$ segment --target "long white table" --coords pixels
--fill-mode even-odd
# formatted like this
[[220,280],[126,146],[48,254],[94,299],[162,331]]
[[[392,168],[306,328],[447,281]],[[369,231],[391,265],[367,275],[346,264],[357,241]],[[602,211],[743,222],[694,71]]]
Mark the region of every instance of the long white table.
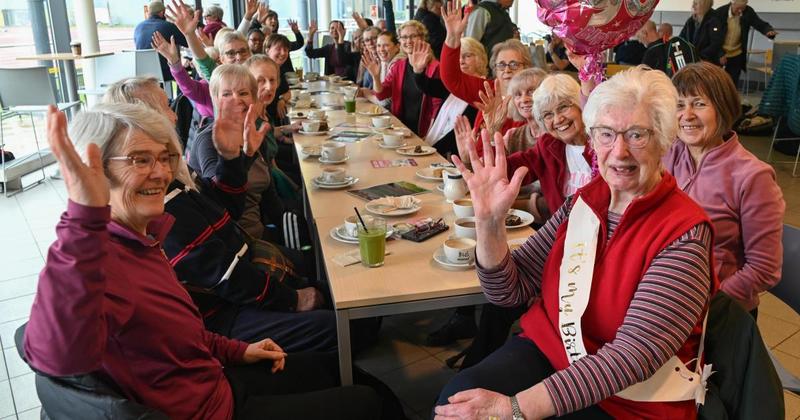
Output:
[[[386,256],[384,266],[377,268],[367,268],[359,264],[343,267],[333,262],[333,258],[346,252],[357,249],[357,245],[345,244],[330,238],[329,231],[342,223],[345,217],[354,214],[353,206],[365,215],[364,201],[342,190],[317,189],[311,179],[320,175],[324,166],[315,158],[302,159],[300,165],[305,187],[308,215],[318,252],[318,271],[327,273],[337,319],[340,371],[343,386],[352,384],[352,362],[349,323],[352,319],[389,315],[478,304],[485,302],[474,270],[450,271],[433,260],[433,254],[453,232],[454,213],[451,206],[436,188],[438,182],[425,180],[415,175],[418,170],[437,162],[444,163],[444,159],[438,154],[412,158],[419,164],[415,167],[373,168],[371,160],[409,158],[389,149],[379,148],[376,136],[356,143],[347,143],[348,161],[338,166],[346,169],[349,175],[359,177],[359,182],[348,189],[357,189],[397,181],[409,181],[432,191],[416,196],[422,200],[422,209],[414,214],[401,217],[387,217],[387,224],[426,217],[443,218],[451,229],[420,243],[404,240],[389,240],[386,247],[391,254]],[[371,118],[357,114],[346,114],[342,111],[327,111],[328,122],[333,131],[340,123],[370,124]],[[328,136],[307,136],[297,134],[295,138],[298,155],[302,158],[301,147],[323,143]],[[509,239],[528,237],[532,230],[524,228],[509,231]],[[413,136],[408,140],[411,145],[425,144],[420,138]],[[358,103],[358,110],[362,111],[375,107],[366,103]],[[392,117],[394,126],[402,125],[396,118]]]

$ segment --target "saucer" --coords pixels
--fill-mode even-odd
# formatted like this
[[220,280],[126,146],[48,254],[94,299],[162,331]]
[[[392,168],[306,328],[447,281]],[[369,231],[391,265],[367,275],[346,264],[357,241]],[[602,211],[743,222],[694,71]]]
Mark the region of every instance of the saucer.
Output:
[[[423,168],[416,172],[417,176],[423,179],[433,181],[437,181],[441,182],[442,180],[441,172],[444,168],[427,167],[429,168]],[[435,176],[437,171],[439,171],[439,176]]]
[[306,155],[308,157],[317,157],[321,156],[321,146],[317,145],[315,146],[306,146],[302,147],[301,152],[301,153]]
[[346,181],[339,183],[323,183],[318,180],[319,176],[312,179],[312,184],[318,188],[327,189],[339,189],[346,188],[355,184],[359,181],[359,179],[351,176],[347,176]]
[[386,207],[386,204],[375,203],[376,201],[381,199],[372,200],[365,205],[366,210],[371,213],[376,215],[383,216],[401,216],[411,214],[416,212],[420,210],[422,205],[420,200],[414,197],[414,205],[409,208],[397,208],[393,210],[387,211],[381,209]]
[[533,223],[534,219],[533,215],[525,211],[516,209],[510,209],[508,212],[509,215],[515,215],[521,218],[521,223],[517,225],[511,226],[506,225],[506,229],[515,229],[527,226]]
[[436,149],[432,147],[428,146],[420,146],[422,151],[418,152],[414,152],[417,146],[407,146],[405,147],[401,147],[396,150],[399,154],[403,155],[412,156],[421,156],[430,155],[436,153]]
[[308,132],[302,129],[301,128],[298,132],[299,134],[311,136],[317,136],[324,135],[328,134],[328,131],[322,131]]
[[[333,227],[330,231],[329,234],[333,239],[343,243],[354,244],[358,245],[358,238],[351,236],[346,232],[344,224]],[[394,230],[390,228],[387,228],[386,237],[388,240],[394,232]]]
[[344,159],[335,161],[331,161],[324,159],[321,157],[319,158],[319,162],[325,164],[338,164],[343,163],[349,159],[349,155],[346,155]]
[[365,116],[371,116],[369,117],[383,115],[388,113],[388,111],[383,109],[379,107],[372,107],[374,108],[364,111],[361,110],[356,112],[358,115]]
[[434,253],[433,257],[435,261],[443,266],[450,268],[467,269],[474,267],[474,261],[467,263],[456,263],[449,261],[446,257],[444,250],[444,246],[440,246]]

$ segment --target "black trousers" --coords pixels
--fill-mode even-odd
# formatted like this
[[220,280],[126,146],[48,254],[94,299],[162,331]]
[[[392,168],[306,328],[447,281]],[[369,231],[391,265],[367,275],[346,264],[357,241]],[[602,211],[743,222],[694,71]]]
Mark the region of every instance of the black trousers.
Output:
[[724,69],[730,76],[733,81],[735,86],[738,88],[738,84],[740,77],[742,71],[745,70],[746,64],[746,56],[744,53],[737,56],[728,58]]
[[[453,377],[441,392],[436,405],[445,405],[449,397],[461,391],[477,388],[486,389],[507,395],[513,395],[537,384],[554,373],[554,369],[545,356],[532,341],[518,336],[513,336],[504,345],[477,365],[463,370]],[[611,419],[612,417],[596,406],[591,406],[559,418],[572,420],[583,419]]]
[[372,388],[359,385],[338,388],[338,373],[335,362],[335,356],[313,353],[292,354],[287,357],[285,370],[271,374],[271,362],[260,362],[256,364],[226,367],[225,374],[232,388],[234,399],[234,419],[240,420],[251,419],[270,419],[274,420],[287,419],[378,419],[382,417],[382,400]]

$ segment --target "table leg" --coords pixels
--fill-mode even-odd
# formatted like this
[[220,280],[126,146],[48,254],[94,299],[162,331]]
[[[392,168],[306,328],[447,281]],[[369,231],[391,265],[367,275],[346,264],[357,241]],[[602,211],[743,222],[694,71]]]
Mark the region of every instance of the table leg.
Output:
[[341,385],[346,386],[353,384],[352,369],[352,358],[350,344],[350,315],[348,310],[336,310],[338,346],[339,362]]

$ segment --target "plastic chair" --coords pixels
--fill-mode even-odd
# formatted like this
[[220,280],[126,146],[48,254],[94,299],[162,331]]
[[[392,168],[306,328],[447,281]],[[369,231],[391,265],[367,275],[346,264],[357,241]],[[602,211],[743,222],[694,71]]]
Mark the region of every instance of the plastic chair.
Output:
[[[82,419],[165,420],[169,418],[163,413],[127,399],[121,395],[117,386],[108,383],[95,374],[90,374],[62,377],[55,377],[39,372],[34,369],[36,392],[42,404],[40,419]],[[27,363],[24,356],[24,334],[27,322],[15,331],[15,342],[20,358]]]
[[[783,116],[779,116],[776,122],[766,161],[769,163],[794,163],[792,174],[793,178],[797,176],[797,171],[798,163],[800,160],[800,136],[791,131],[786,120]],[[772,161],[771,156],[776,142],[781,142],[783,141],[791,141],[798,142],[794,161]]]
[[[0,181],[4,186],[4,194],[8,197],[9,183],[18,183],[20,192],[24,190],[19,180],[22,176],[40,169],[43,177],[28,188],[39,184],[46,179],[44,167],[56,161],[48,149],[40,147],[33,117],[33,113],[46,113],[48,104],[55,104],[60,111],[79,106],[81,102],[57,103],[56,95],[46,66],[27,68],[0,68],[0,116],[0,122],[4,113],[30,114],[36,148],[36,153],[21,157],[6,164],[4,158],[0,164]],[[5,145],[5,134],[0,123],[0,149]]]
[[[797,313],[800,314],[800,260],[796,257],[800,256],[800,228],[784,224],[782,244],[783,244],[783,261],[781,281],[774,287],[769,292],[786,304]],[[800,393],[800,379],[788,372],[774,356],[770,351],[776,371],[777,371],[784,389],[789,390],[795,393]]]

